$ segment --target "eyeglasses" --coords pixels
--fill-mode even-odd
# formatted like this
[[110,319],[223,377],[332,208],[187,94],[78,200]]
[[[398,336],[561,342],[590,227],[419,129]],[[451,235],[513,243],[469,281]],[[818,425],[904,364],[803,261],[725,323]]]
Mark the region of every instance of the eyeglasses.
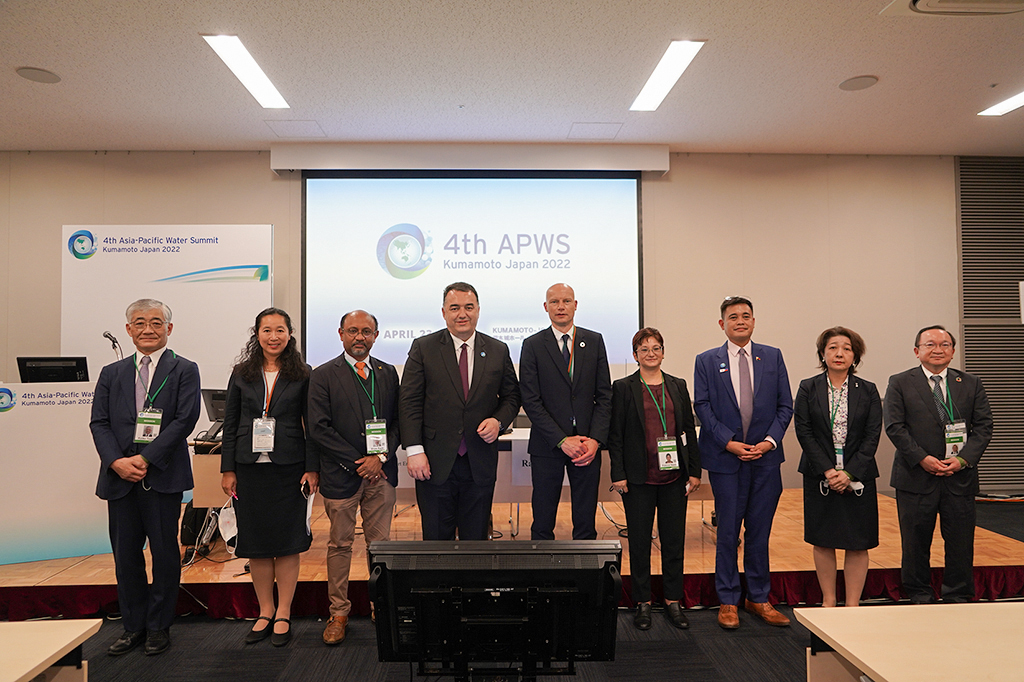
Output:
[[358,328],[349,328],[344,330],[345,334],[351,337],[363,336],[364,337],[372,337],[374,334],[374,330],[370,328],[356,329]]
[[653,346],[655,347],[646,348],[642,347],[636,350],[637,355],[660,354],[663,350],[663,346]]
[[165,322],[159,319],[149,321],[141,320],[137,320],[131,323],[131,325],[135,330],[140,332],[145,330],[148,326],[155,331],[159,331],[164,328]]
[[947,341],[939,344],[932,342],[921,343],[919,347],[929,351],[933,350],[937,347],[945,351],[949,350],[953,348],[953,344]]

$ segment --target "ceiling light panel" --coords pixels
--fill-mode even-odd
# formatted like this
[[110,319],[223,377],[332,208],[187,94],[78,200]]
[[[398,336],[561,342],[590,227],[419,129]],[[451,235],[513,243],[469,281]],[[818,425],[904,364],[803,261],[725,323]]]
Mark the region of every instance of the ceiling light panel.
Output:
[[237,36],[223,35],[202,35],[204,39],[264,109],[285,109],[290,107],[245,47]]
[[630,107],[630,111],[655,111],[659,106],[703,46],[705,41],[681,41],[671,41],[668,48],[638,96]]
[[1001,116],[1023,106],[1024,106],[1024,91],[979,113],[978,116]]

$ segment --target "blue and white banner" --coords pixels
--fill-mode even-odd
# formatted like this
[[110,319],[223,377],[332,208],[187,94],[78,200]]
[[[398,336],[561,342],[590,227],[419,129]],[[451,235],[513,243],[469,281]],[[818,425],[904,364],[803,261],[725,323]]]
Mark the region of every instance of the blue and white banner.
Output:
[[0,564],[79,556],[110,552],[106,504],[94,494],[100,461],[92,444],[89,421],[95,384],[91,382],[0,384],[0,468],[3,472],[0,484]]
[[118,339],[126,355],[135,351],[125,328],[125,308],[139,298],[155,298],[171,307],[173,329],[167,345],[181,355],[199,364],[204,388],[226,387],[231,365],[247,341],[256,314],[272,303],[272,225],[73,225],[64,227],[62,250],[62,304],[61,355],[88,356],[90,379],[97,380],[101,368],[116,359],[109,342],[102,335],[107,330]]

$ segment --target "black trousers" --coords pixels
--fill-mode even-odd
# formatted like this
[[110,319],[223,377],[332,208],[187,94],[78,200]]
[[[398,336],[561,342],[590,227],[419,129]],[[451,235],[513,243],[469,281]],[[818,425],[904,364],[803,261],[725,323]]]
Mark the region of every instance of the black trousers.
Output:
[[[161,493],[143,488],[143,482],[134,484],[127,495],[117,500],[108,500],[108,524],[115,565],[118,599],[124,629],[131,632],[168,629],[173,622],[179,589],[181,556],[178,544],[178,532],[182,493]],[[153,583],[149,586],[143,549],[148,539],[152,561]]]
[[685,487],[688,480],[684,474],[675,482],[665,485],[642,485],[628,484],[628,492],[622,496],[628,528],[628,539],[633,598],[635,602],[651,601],[651,553],[653,522],[657,511],[659,536],[662,556],[663,594],[665,600],[683,600],[683,559],[687,500]]
[[564,474],[568,472],[573,523],[572,540],[591,540],[597,538],[595,519],[600,478],[601,457],[599,452],[591,464],[583,467],[574,466],[569,457],[563,454],[559,457],[531,456],[532,502],[533,520],[531,531],[531,540],[555,540],[554,530]]
[[480,485],[474,482],[467,455],[458,457],[447,480],[439,486],[427,481],[416,481],[416,495],[421,517],[423,540],[454,540],[458,531],[458,539],[466,541],[488,539],[488,531],[494,487],[493,482],[488,485]]
[[902,561],[901,576],[905,591],[911,600],[918,603],[935,602],[935,595],[931,584],[930,551],[937,513],[940,520],[940,531],[945,545],[945,557],[941,596],[945,601],[970,601],[974,598],[973,556],[976,515],[974,496],[951,493],[946,486],[940,484],[932,493],[921,494],[897,490],[896,495],[902,547]]

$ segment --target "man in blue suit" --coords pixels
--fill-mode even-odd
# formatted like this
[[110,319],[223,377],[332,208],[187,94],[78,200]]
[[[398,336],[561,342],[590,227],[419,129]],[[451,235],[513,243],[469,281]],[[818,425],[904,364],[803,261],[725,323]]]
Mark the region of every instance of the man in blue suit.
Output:
[[574,326],[577,303],[572,287],[559,283],[547,289],[544,307],[553,324],[523,341],[520,365],[520,386],[524,408],[532,423],[528,448],[531,461],[533,523],[531,529],[531,540],[552,540],[564,474],[568,472],[572,505],[573,539],[597,539],[595,520],[601,462],[598,456],[601,443],[607,441],[611,408],[611,382],[605,346],[601,334]]
[[722,302],[720,325],[728,339],[725,345],[702,353],[696,359],[694,375],[694,407],[701,426],[698,442],[703,466],[707,469],[714,495],[717,519],[716,588],[721,604],[718,620],[721,627],[732,630],[739,627],[738,608],[741,592],[737,554],[740,524],[744,526],[744,568],[747,585],[745,609],[757,615],[770,625],[787,626],[791,621],[768,604],[770,581],[768,548],[772,521],[782,490],[780,466],[784,459],[782,443],[793,413],[792,392],[780,349],[750,342],[755,323],[752,304],[747,298],[731,297]]
[[[95,389],[90,426],[101,465],[95,494],[108,502],[109,527],[124,634],[108,648],[108,655],[123,655],[144,642],[146,655],[160,654],[170,646],[169,629],[174,617],[180,578],[180,552],[177,539],[182,493],[194,486],[186,441],[198,419],[200,407],[200,379],[197,365],[165,348],[172,329],[170,308],[154,299],[141,299],[128,306],[126,328],[138,352],[103,368]],[[153,585],[149,586],[143,549],[148,539],[152,559]]]

